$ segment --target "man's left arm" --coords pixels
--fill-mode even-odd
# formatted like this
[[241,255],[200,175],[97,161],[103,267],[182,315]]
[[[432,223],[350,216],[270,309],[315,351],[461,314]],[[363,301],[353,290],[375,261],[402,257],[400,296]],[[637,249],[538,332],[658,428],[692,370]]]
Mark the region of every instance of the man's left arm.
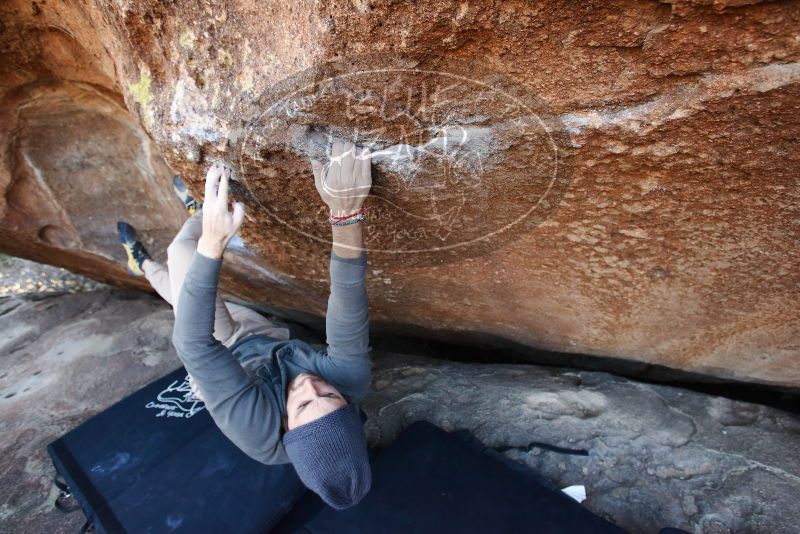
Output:
[[335,359],[346,360],[369,360],[369,315],[366,286],[367,255],[363,243],[361,223],[332,228],[333,244],[330,265],[330,293],[326,318],[326,331],[329,355]]
[[358,401],[366,395],[370,384],[371,366],[369,339],[369,315],[366,286],[367,256],[362,231],[363,210],[362,205],[371,187],[371,162],[369,150],[360,149],[351,144],[336,141],[332,146],[331,163],[325,168],[317,162],[312,162],[317,190],[325,203],[329,206],[331,215],[332,247],[330,265],[330,293],[326,315],[327,355],[328,375],[338,383],[346,386]]

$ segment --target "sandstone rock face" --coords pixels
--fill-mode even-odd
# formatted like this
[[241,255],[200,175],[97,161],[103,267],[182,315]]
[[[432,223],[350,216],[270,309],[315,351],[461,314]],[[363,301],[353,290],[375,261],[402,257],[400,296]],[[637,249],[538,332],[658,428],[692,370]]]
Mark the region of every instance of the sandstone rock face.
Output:
[[3,4],[0,41],[5,57],[0,92],[2,154],[0,246],[4,251],[60,265],[106,280],[143,286],[125,274],[112,234],[115,219],[131,220],[158,255],[184,216],[170,195],[169,176],[178,171],[198,194],[207,164],[224,159],[238,172],[234,193],[249,208],[241,245],[230,254],[223,284],[232,297],[282,310],[325,312],[327,232],[307,158],[324,156],[325,141],[332,135],[370,146],[376,154],[369,225],[371,313],[376,321],[408,329],[479,332],[544,349],[619,357],[724,377],[784,386],[800,387],[798,233],[800,149],[800,10],[797,2],[676,1],[550,2],[438,2],[418,4],[360,0],[351,2],[72,2],[56,5],[12,0]]

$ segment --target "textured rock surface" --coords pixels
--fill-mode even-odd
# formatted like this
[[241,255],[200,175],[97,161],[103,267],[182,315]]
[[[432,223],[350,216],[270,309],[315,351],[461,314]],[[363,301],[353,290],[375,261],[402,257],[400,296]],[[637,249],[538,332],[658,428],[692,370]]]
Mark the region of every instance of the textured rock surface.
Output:
[[800,513],[795,503],[800,494],[800,460],[795,453],[800,445],[800,418],[778,410],[666,386],[648,385],[600,373],[550,369],[533,366],[443,363],[435,360],[383,354],[373,381],[374,392],[368,399],[370,440],[382,444],[389,443],[406,424],[423,419],[450,430],[468,428],[488,447],[525,447],[535,441],[570,449],[588,449],[589,457],[555,453],[540,448],[505,453],[512,459],[530,466],[557,488],[581,483],[587,487],[587,507],[632,532],[656,532],[664,526],[676,526],[695,533],[795,532]]
[[0,256],[0,297],[17,296],[29,294],[64,293],[82,292],[103,289],[104,285],[93,280],[70,272],[64,269],[23,259],[18,257]]
[[54,509],[53,503],[58,493],[53,486],[54,469],[46,451],[47,444],[84,420],[144,385],[176,368],[179,364],[170,341],[173,313],[160,299],[146,297],[139,293],[114,293],[102,291],[39,298],[9,297],[0,300],[0,352],[5,356],[0,364],[0,405],[2,464],[0,518],[0,529],[4,532],[76,532],[84,522],[80,513],[65,516]]
[[[6,58],[1,85],[0,249],[112,281],[139,284],[124,274],[113,242],[113,220],[129,218],[160,250],[182,217],[169,195],[169,170],[157,152],[198,191],[205,165],[223,158],[240,172],[236,195],[249,206],[243,247],[231,256],[224,286],[236,297],[278,308],[321,314],[325,303],[325,229],[306,159],[319,153],[325,135],[333,134],[371,145],[378,153],[369,230],[371,307],[375,320],[412,328],[482,332],[534,347],[633,359],[711,375],[800,387],[798,232],[800,149],[800,10],[797,2],[676,1],[550,2],[437,2],[416,4],[361,0],[350,2],[179,2],[49,3],[12,0],[3,4],[0,43]],[[299,73],[291,82],[273,89],[275,83]]]
[[[797,416],[760,406],[663,386],[651,386],[603,374],[519,365],[457,364],[398,354],[377,354],[373,389],[364,406],[370,417],[367,432],[374,446],[386,445],[412,421],[427,420],[449,430],[468,429],[489,447],[525,447],[533,441],[574,449],[588,449],[589,457],[565,455],[534,448],[530,453],[513,450],[506,454],[513,460],[532,467],[554,486],[585,484],[588,494],[587,507],[633,532],[655,532],[664,525],[680,526],[693,533],[794,533],[800,518],[800,460],[796,453],[800,445],[800,420]],[[0,360],[0,489],[0,530],[7,532],[75,532],[82,522],[78,516],[63,516],[53,509],[52,469],[44,448],[48,442],[147,382],[175,368],[179,364],[169,341],[173,314],[161,301],[143,295],[103,291],[43,298],[0,298],[0,348],[7,357]]]

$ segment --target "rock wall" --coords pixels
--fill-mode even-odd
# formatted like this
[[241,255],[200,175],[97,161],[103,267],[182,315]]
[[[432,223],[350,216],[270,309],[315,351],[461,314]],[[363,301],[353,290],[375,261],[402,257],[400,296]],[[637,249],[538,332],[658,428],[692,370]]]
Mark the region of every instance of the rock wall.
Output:
[[9,2],[0,7],[0,42],[5,60],[0,67],[0,188],[0,248],[7,252],[59,265],[108,281],[144,286],[124,272],[112,225],[118,218],[132,221],[158,256],[184,217],[168,185],[171,174],[178,171],[198,194],[208,163],[224,159],[238,172],[234,194],[248,206],[242,244],[229,254],[223,285],[233,299],[321,316],[326,302],[327,229],[306,160],[323,156],[326,137],[338,136],[371,146],[376,155],[368,239],[371,256],[369,287],[373,319],[399,328],[482,333],[549,350],[619,357],[717,376],[784,386],[800,387],[798,238],[800,145],[800,11],[798,2],[705,1],[519,2],[254,2]]

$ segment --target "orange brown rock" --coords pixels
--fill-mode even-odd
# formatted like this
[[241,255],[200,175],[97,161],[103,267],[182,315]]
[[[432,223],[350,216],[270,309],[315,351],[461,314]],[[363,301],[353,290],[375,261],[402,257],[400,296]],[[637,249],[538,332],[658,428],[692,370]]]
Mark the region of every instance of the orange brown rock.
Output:
[[[318,155],[325,135],[345,136],[383,153],[375,165],[375,189],[369,223],[371,315],[378,321],[413,328],[484,332],[534,347],[624,358],[716,376],[782,386],[800,387],[800,228],[800,2],[676,1],[549,2],[443,1],[416,4],[361,0],[350,2],[26,2],[12,0],[1,6],[0,148],[0,249],[106,280],[143,287],[125,273],[114,237],[114,221],[129,219],[159,255],[184,216],[170,192],[170,174],[179,172],[198,195],[208,162],[225,159],[239,172],[235,195],[249,208],[241,247],[231,252],[223,281],[229,295],[247,302],[320,315],[325,310],[327,231],[307,160]],[[296,103],[305,96],[296,115],[269,107],[284,98]]]

